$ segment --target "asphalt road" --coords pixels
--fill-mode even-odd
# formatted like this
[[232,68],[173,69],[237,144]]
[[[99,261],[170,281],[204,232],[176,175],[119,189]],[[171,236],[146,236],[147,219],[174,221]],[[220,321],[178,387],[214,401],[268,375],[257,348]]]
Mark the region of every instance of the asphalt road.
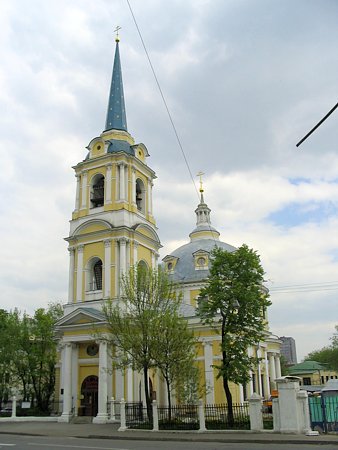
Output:
[[127,441],[104,439],[89,439],[65,437],[45,437],[12,435],[0,435],[0,449],[27,450],[74,450],[78,449],[89,450],[301,450],[302,447],[305,450],[338,450],[338,445],[333,444],[323,445],[289,444],[287,442],[259,444],[255,443],[231,443],[185,442],[151,441]]

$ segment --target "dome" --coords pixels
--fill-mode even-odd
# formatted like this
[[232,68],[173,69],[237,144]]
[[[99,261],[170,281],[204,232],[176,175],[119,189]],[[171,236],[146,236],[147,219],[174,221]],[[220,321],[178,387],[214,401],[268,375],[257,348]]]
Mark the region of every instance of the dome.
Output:
[[[175,282],[199,282],[204,280],[208,277],[209,273],[210,260],[209,260],[208,256],[215,247],[218,247],[232,253],[236,248],[226,243],[212,239],[198,239],[191,242],[180,247],[171,253],[169,256],[173,257],[176,261],[174,268],[170,274],[170,278]],[[199,268],[197,265],[198,258],[205,258],[208,263],[204,268]],[[196,260],[196,254],[199,255]]]
[[200,282],[205,281],[209,274],[210,262],[210,254],[215,247],[223,249],[229,252],[234,252],[236,248],[219,240],[220,233],[211,225],[210,218],[210,210],[204,201],[203,194],[203,189],[200,188],[201,196],[200,202],[195,211],[196,217],[196,226],[189,236],[190,242],[173,251],[171,254],[166,256],[163,260],[166,268],[172,281],[179,283]]

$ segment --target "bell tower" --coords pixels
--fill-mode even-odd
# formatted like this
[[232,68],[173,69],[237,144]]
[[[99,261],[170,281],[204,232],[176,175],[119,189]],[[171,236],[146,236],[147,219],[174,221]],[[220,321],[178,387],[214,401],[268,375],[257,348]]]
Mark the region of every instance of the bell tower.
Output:
[[87,147],[88,153],[85,159],[73,167],[77,183],[75,206],[70,223],[70,232],[68,238],[70,257],[68,305],[86,306],[86,302],[99,302],[107,298],[115,299],[120,295],[119,281],[122,274],[127,271],[129,266],[137,264],[141,261],[149,267],[155,266],[161,244],[157,234],[155,221],[153,216],[152,195],[153,181],[156,177],[154,171],[146,164],[149,154],[145,145],[141,143],[137,144],[127,129],[127,124],[119,46],[119,39],[117,35],[107,114],[104,131],[97,137],[93,138]]

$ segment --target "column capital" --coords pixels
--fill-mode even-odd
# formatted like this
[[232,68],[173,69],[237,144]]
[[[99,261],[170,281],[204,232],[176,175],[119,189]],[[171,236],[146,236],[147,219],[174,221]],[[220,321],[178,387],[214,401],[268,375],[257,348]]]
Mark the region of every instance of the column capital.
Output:
[[104,239],[103,241],[104,245],[106,248],[111,246],[112,239]]
[[88,169],[82,169],[81,174],[83,175],[87,175],[88,173]]
[[74,246],[69,246],[67,250],[71,253],[75,251],[76,247]]
[[126,245],[130,240],[128,238],[124,237],[121,237],[116,240],[121,244],[119,245]]
[[133,242],[134,247],[137,248],[139,246],[139,242],[135,240]]
[[78,252],[83,253],[84,249],[84,245],[82,244],[78,245],[77,248]]
[[123,167],[127,165],[126,162],[122,161],[118,161],[117,164],[119,167]]

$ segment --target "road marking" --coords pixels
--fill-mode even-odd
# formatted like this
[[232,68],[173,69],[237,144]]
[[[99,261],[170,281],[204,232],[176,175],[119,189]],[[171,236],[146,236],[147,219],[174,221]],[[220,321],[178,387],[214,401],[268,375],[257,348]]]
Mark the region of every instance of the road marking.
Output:
[[5,446],[9,446],[7,447],[12,446],[16,446],[16,444],[6,444],[0,443],[0,448]]
[[[32,443],[28,443],[28,445],[35,446],[41,446],[46,448],[49,447],[55,447],[71,449],[72,448],[88,449],[97,450],[129,450],[125,448],[107,447],[102,447],[82,446],[68,445],[54,444],[50,444]],[[9,445],[16,445],[14,444],[6,444]]]

